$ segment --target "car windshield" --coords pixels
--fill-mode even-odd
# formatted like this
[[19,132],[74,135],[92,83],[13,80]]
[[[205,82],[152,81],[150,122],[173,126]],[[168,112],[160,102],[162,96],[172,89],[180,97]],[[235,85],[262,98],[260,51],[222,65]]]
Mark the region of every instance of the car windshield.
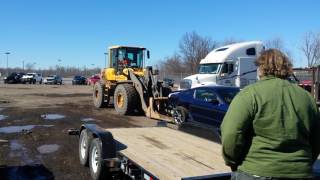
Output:
[[33,76],[35,75],[31,73],[27,73],[28,76]]
[[47,77],[49,78],[54,78],[55,76],[54,75],[50,75],[50,76]]
[[231,88],[233,89],[221,89],[217,90],[218,93],[225,103],[230,104],[233,99],[237,94],[239,91],[239,89],[235,88]]
[[217,74],[222,64],[223,63],[212,63],[210,64],[200,64],[199,70],[199,74]]

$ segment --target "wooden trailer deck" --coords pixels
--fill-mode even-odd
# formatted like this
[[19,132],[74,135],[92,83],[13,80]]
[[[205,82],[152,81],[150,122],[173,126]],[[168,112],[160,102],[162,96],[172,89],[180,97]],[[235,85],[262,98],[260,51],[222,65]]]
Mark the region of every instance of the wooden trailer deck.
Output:
[[126,146],[125,149],[118,151],[160,179],[169,180],[177,180],[182,178],[198,176],[203,176],[221,173],[226,173],[231,171],[224,163],[221,153],[221,145],[183,132],[164,127],[153,127],[149,128],[128,128],[106,129],[113,134],[114,139]]

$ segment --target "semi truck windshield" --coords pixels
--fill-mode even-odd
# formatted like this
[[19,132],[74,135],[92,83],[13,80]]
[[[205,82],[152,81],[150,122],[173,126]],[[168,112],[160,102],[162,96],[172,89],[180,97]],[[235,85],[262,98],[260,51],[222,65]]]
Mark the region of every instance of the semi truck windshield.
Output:
[[200,64],[199,70],[199,74],[216,74],[218,73],[220,68],[221,68],[222,63],[212,63],[210,64]]

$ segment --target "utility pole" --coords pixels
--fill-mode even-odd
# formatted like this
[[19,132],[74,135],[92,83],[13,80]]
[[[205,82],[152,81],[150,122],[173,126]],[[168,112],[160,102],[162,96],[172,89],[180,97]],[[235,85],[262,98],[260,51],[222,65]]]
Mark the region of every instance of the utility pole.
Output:
[[58,74],[57,75],[61,76],[61,65],[60,65],[62,60],[60,59],[58,59],[58,69],[59,67]]
[[9,76],[8,62],[8,57],[10,53],[11,52],[7,52],[5,53],[6,55],[6,66],[7,72],[7,76]]
[[24,59],[22,62],[22,69],[24,73]]

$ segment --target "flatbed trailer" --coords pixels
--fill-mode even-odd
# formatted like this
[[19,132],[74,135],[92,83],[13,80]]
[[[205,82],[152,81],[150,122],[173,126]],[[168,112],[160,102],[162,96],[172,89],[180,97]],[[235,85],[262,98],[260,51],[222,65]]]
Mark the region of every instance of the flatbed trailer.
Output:
[[93,124],[87,124],[82,126],[79,130],[70,130],[68,134],[80,135],[79,144],[79,155],[81,164],[85,165],[89,165],[91,175],[93,179],[105,179],[108,175],[121,173],[130,179],[137,179],[154,180],[158,179],[165,180],[189,180],[230,179],[230,168],[226,166],[221,155],[221,145],[217,143],[166,127],[129,128],[123,128],[105,129]]

